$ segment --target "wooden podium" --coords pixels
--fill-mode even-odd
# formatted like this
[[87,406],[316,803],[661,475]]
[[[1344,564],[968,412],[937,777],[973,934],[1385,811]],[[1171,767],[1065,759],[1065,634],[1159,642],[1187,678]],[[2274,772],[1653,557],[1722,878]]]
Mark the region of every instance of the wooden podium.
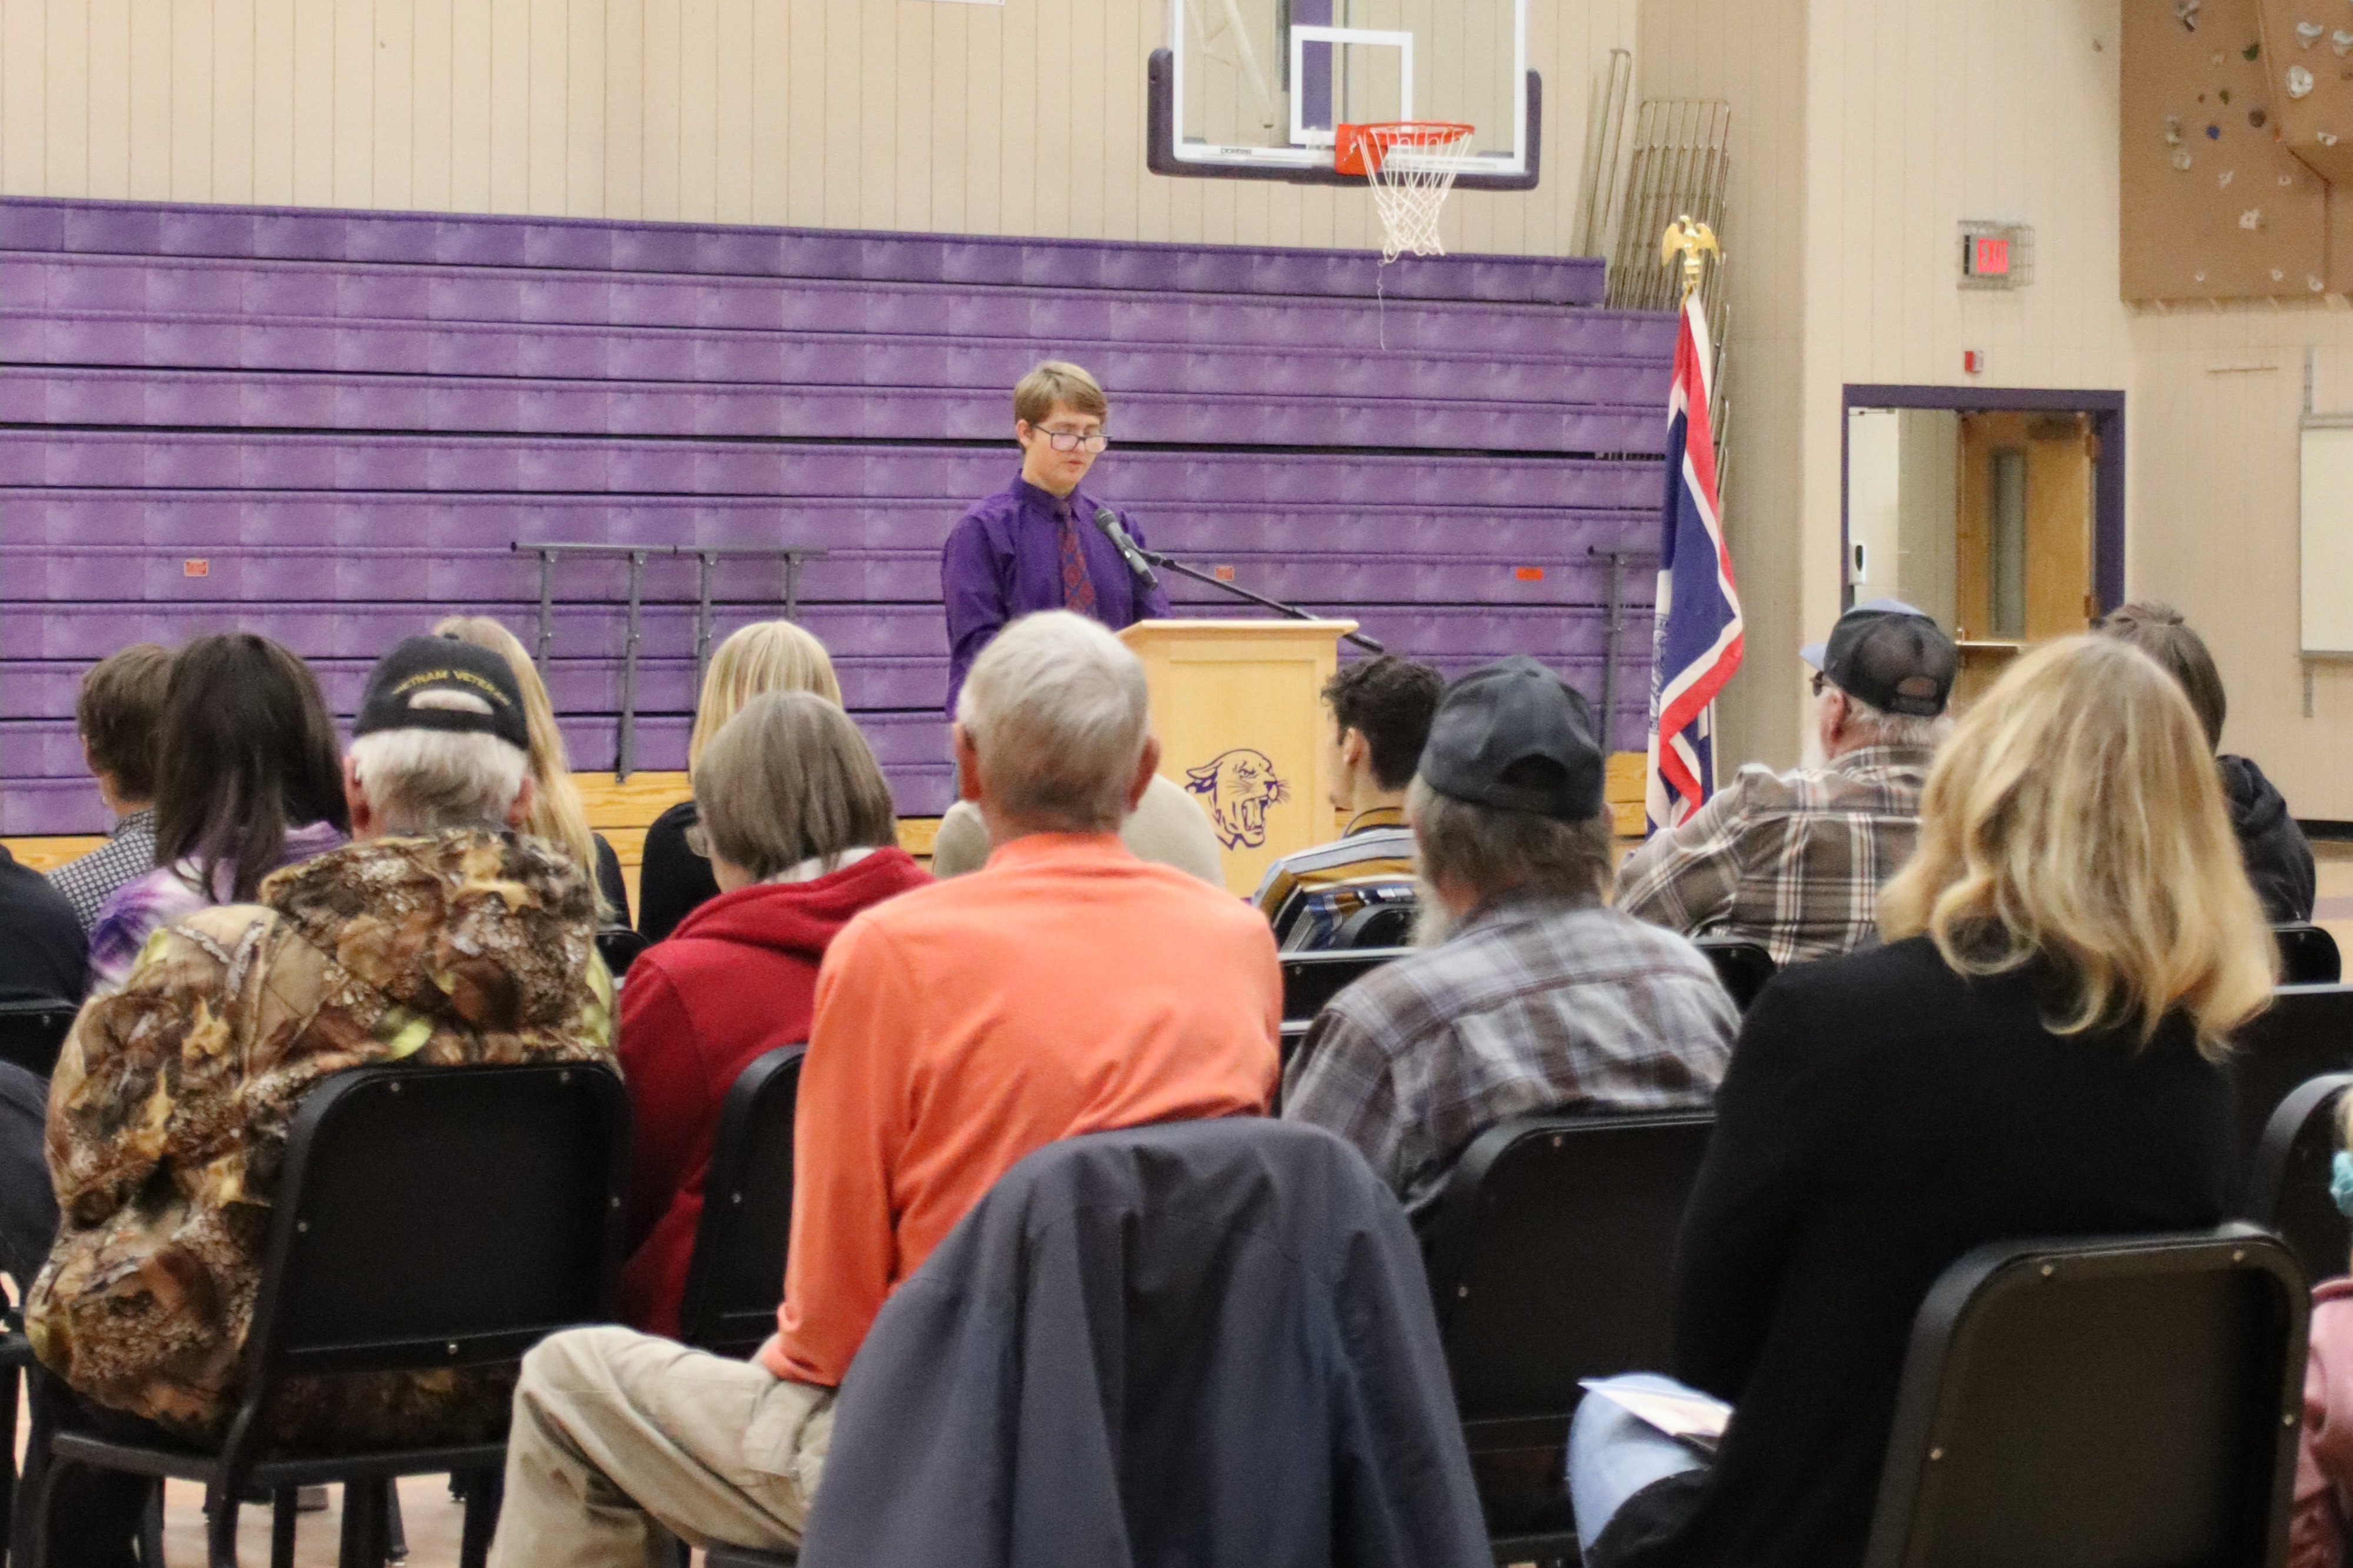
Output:
[[1253,891],[1271,860],[1335,837],[1327,742],[1330,724],[1320,693],[1336,669],[1338,638],[1357,626],[1350,620],[1170,620],[1139,622],[1118,634],[1145,666],[1154,730],[1162,745],[1161,773],[1190,792],[1218,829],[1228,889],[1244,897]]

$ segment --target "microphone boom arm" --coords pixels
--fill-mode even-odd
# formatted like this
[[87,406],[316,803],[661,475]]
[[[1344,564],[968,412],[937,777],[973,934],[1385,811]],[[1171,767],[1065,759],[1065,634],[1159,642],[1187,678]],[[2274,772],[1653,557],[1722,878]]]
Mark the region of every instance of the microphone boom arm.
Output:
[[[1152,565],[1203,583],[1292,618],[1313,621],[1322,618],[1306,610],[1269,597],[1175,560],[1163,553],[1138,546],[1139,552]],[[1344,639],[1375,654],[1386,653],[1384,645],[1373,638],[1355,631],[1343,634]]]

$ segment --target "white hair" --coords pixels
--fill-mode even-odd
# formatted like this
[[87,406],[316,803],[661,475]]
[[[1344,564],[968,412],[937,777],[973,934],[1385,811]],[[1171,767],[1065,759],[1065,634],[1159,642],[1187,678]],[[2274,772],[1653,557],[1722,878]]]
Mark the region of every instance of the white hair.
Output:
[[1955,724],[1948,713],[1926,716],[1893,713],[1877,708],[1841,689],[1849,705],[1848,730],[1855,748],[1880,747],[1936,751],[1951,732]]
[[529,772],[527,752],[493,734],[407,728],[375,732],[354,739],[348,754],[364,795],[389,832],[418,834],[461,828],[501,829]]
[[977,754],[985,792],[1003,814],[1024,822],[1078,831],[1116,831],[1126,814],[1127,798],[1148,733],[1147,693],[1142,662],[1099,622],[1067,611],[1045,611],[1015,620],[977,658],[959,694],[955,717]]

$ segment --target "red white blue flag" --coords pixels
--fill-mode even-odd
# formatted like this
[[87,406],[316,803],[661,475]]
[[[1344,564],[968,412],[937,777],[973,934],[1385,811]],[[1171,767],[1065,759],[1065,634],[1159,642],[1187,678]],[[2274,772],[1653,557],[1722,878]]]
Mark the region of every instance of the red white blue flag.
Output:
[[1701,806],[1716,787],[1713,740],[1714,700],[1741,662],[1744,622],[1718,514],[1715,447],[1710,425],[1710,342],[1704,314],[1695,295],[1684,301],[1670,393],[1665,490],[1656,604],[1645,803],[1649,831],[1679,825]]

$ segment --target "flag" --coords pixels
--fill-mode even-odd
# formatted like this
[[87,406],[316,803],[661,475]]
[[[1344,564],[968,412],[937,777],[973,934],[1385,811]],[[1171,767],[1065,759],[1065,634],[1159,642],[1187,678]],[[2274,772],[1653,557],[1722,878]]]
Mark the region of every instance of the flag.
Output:
[[1704,313],[1695,294],[1683,302],[1671,388],[1649,726],[1645,806],[1649,831],[1678,825],[1698,809],[1714,791],[1713,700],[1740,664],[1743,649],[1743,617],[1718,515],[1715,450],[1709,419],[1710,342]]

